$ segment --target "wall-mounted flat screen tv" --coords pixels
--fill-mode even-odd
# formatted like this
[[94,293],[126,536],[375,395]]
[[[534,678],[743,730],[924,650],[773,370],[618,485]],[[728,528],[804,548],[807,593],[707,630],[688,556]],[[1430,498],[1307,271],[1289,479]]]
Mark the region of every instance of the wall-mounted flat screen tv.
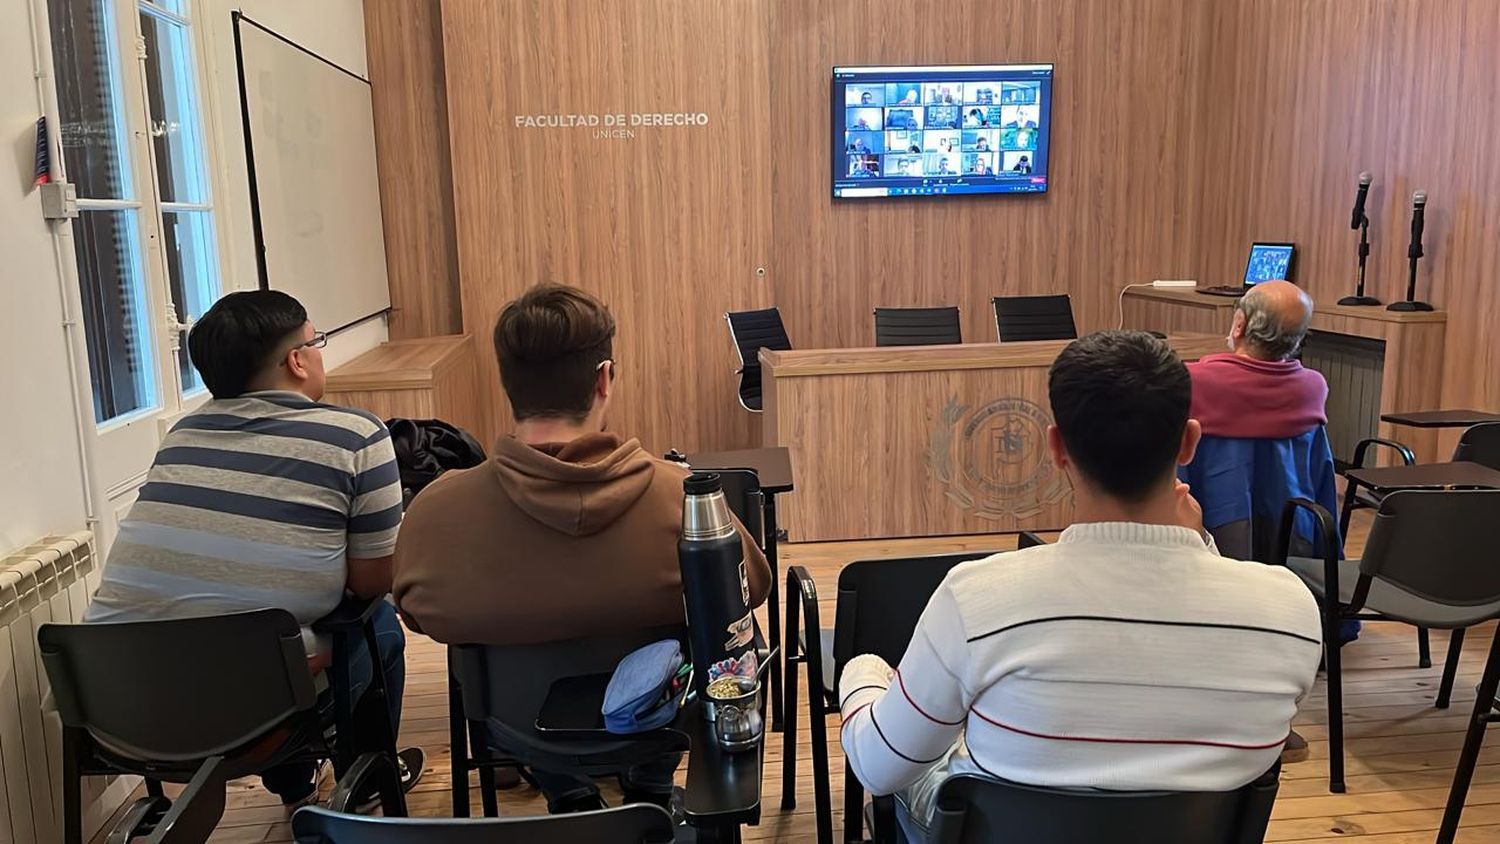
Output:
[[832,82],[832,155],[833,195],[837,198],[858,198],[1028,193],[1044,193],[1048,187],[1049,120],[1052,101],[1053,64],[1017,64],[1013,65],[946,65],[834,68]]

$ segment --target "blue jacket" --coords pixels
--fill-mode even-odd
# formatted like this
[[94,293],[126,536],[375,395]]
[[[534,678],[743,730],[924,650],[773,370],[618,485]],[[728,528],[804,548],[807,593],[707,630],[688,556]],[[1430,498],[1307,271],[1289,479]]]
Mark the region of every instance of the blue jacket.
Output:
[[[1245,439],[1204,436],[1192,463],[1179,469],[1179,477],[1191,486],[1193,494],[1203,507],[1205,528],[1213,534],[1225,556],[1271,562],[1273,549],[1285,501],[1298,496],[1315,501],[1337,517],[1338,505],[1334,462],[1324,426],[1319,426],[1298,437],[1283,439]],[[1300,510],[1296,516],[1294,554],[1318,555],[1316,520],[1309,513]],[[1342,557],[1342,539],[1337,540]]]

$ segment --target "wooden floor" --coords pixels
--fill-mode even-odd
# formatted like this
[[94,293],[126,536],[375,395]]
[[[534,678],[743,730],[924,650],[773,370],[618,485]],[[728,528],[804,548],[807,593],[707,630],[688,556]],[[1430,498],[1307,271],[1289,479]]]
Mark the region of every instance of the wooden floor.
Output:
[[[1327,715],[1322,681],[1304,704],[1294,726],[1309,742],[1311,759],[1287,767],[1266,841],[1285,842],[1340,840],[1362,844],[1411,844],[1433,842],[1493,627],[1470,634],[1451,710],[1433,709],[1447,634],[1433,632],[1434,668],[1418,669],[1414,631],[1405,625],[1376,623],[1344,651],[1348,794],[1334,795],[1327,792]],[[418,744],[427,750],[427,770],[409,799],[413,815],[450,816],[444,661],[442,647],[414,634],[407,645],[408,675],[401,744]],[[1014,546],[1012,537],[973,537],[935,540],[904,540],[792,545],[782,548],[782,565],[805,565],[821,586],[823,620],[832,620],[836,577],[841,565],[856,559]],[[746,830],[746,840],[814,841],[811,769],[804,712],[795,810],[780,810],[782,749],[778,736],[768,737],[762,823]],[[290,828],[282,807],[252,780],[233,783],[225,816],[214,842],[290,842]],[[1500,736],[1495,736],[1481,757],[1459,841],[1500,843]],[[524,786],[501,794],[501,813],[512,815],[545,812],[544,804],[537,793]],[[842,757],[834,724],[830,729],[836,832],[840,827]],[[1356,530],[1350,540],[1351,554],[1362,546],[1364,530]],[[477,785],[471,788],[471,802],[478,815]]]

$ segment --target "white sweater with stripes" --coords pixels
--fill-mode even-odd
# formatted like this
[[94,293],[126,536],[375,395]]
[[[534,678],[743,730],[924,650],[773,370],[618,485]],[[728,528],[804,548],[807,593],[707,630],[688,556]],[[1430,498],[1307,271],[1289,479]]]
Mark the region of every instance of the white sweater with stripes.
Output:
[[843,748],[858,778],[874,795],[890,794],[913,784],[959,742],[949,773],[973,772],[1031,784],[1113,789],[1230,790],[1249,782],[1274,764],[1300,700],[1312,687],[1320,656],[1320,623],[1315,599],[1289,569],[1222,558],[1190,529],[1129,523],[1092,523],[1067,528],[1057,543],[966,563],[952,570],[925,609],[898,671],[871,654],[849,661],[840,679]]

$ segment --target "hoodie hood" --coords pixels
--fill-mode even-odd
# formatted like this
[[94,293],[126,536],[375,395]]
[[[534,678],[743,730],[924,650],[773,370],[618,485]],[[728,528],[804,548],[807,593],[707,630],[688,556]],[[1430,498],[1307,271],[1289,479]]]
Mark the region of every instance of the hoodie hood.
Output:
[[568,442],[529,446],[509,435],[499,439],[489,464],[507,495],[527,515],[554,530],[572,536],[588,536],[604,530],[632,507],[651,485],[657,465],[636,439],[624,440],[612,433],[593,433]]

